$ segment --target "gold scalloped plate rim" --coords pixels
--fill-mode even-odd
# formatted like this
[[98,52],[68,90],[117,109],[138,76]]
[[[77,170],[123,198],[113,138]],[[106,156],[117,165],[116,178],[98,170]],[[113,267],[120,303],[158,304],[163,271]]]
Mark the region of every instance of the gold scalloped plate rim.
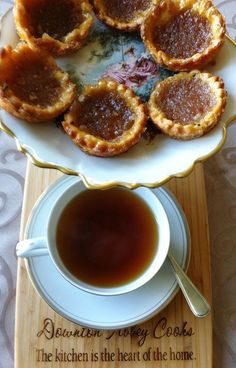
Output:
[[79,176],[82,180],[85,186],[89,189],[107,189],[118,186],[123,187],[130,189],[135,189],[139,187],[156,188],[163,185],[173,178],[182,178],[187,176],[193,171],[194,167],[197,163],[201,163],[205,161],[211,157],[219,151],[223,146],[225,142],[227,134],[227,127],[236,119],[236,115],[235,115],[227,121],[222,127],[223,131],[223,137],[221,141],[214,150],[210,153],[206,155],[201,157],[193,162],[187,169],[181,172],[167,176],[164,180],[152,183],[129,183],[118,181],[113,181],[107,182],[100,184],[92,184],[89,178],[78,172],[71,169],[48,162],[42,161],[36,157],[23,146],[19,140],[11,130],[0,120],[0,129],[10,136],[15,140],[18,151],[22,153],[29,159],[31,163],[40,168],[51,169],[56,169],[64,174],[69,175]]
[[[205,161],[221,150],[226,140],[227,132],[227,128],[236,118],[236,114],[227,121],[222,125],[223,135],[221,142],[217,145],[215,149],[208,154],[199,158],[192,163],[186,170],[168,176],[163,180],[157,182],[151,183],[140,182],[138,183],[130,183],[119,181],[109,181],[99,184],[93,184],[91,178],[87,177],[81,173],[65,167],[57,165],[53,163],[40,160],[27,149],[24,146],[12,131],[0,120],[0,129],[10,136],[15,140],[18,151],[24,154],[29,160],[32,164],[40,168],[51,169],[55,169],[67,175],[79,176],[83,182],[85,186],[89,189],[107,189],[119,186],[130,189],[135,189],[139,187],[156,188],[161,186],[165,184],[173,178],[183,178],[187,176],[192,172],[194,168],[197,163],[201,163]],[[226,36],[231,43],[236,47],[236,43],[227,33]],[[2,20],[8,13],[12,9],[9,9],[2,18],[0,22],[0,29],[1,31]]]

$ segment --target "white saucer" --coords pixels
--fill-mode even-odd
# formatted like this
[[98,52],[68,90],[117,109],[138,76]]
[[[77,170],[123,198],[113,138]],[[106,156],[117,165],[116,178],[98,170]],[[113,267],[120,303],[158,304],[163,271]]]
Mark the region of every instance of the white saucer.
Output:
[[[70,321],[86,326],[97,329],[119,329],[142,322],[150,318],[163,309],[173,298],[179,289],[167,259],[160,271],[152,280],[142,287],[132,292],[117,296],[99,296],[88,293],[77,288],[65,280],[57,270],[54,265],[49,256],[42,256],[40,257],[34,257],[26,260],[27,269],[31,280],[36,289],[44,300],[59,314]],[[188,266],[190,255],[190,239],[188,226],[184,214],[176,200],[166,189],[161,188],[153,190],[165,208],[170,223],[171,237],[171,251],[180,265],[185,271]],[[53,184],[39,199],[32,212],[27,224],[25,238],[31,238],[44,235],[46,231],[46,226],[49,209],[66,186],[73,182],[78,181],[78,185],[83,185],[82,181],[76,177],[70,176],[64,176]]]

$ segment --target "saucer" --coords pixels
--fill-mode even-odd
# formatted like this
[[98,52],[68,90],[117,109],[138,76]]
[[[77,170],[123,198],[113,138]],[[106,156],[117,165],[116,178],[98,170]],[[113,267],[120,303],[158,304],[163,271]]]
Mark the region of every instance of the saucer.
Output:
[[[150,318],[162,310],[175,296],[179,288],[168,261],[166,260],[158,273],[148,283],[132,292],[116,296],[100,296],[86,292],[74,286],[65,279],[56,268],[48,255],[39,257],[33,257],[25,260],[28,273],[33,284],[40,295],[44,300],[52,309],[65,318],[75,323],[95,329],[119,329],[143,322]],[[180,206],[174,197],[165,189],[159,188],[152,190],[161,202],[164,207],[168,217],[170,225],[170,249],[181,267],[186,270],[189,264],[190,252],[190,238],[188,225],[186,221],[185,216]],[[70,176],[64,176],[55,182],[38,200],[32,211],[26,227],[25,238],[32,238],[45,235],[48,218],[49,210],[55,201],[66,187],[74,182],[78,182],[78,185],[84,186],[82,181],[76,177]]]

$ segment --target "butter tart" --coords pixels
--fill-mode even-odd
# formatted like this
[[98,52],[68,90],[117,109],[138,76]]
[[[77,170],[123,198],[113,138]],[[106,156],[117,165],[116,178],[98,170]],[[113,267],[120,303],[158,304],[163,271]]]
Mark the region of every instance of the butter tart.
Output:
[[14,50],[10,46],[0,49],[0,107],[17,117],[32,123],[52,119],[64,112],[72,103],[76,95],[76,87],[69,79],[68,74],[61,70],[57,65],[53,57],[39,49],[30,47],[24,43],[19,43]]
[[141,35],[146,47],[158,63],[171,70],[176,71],[186,71],[196,69],[200,69],[214,58],[223,44],[225,32],[225,22],[223,17],[210,0],[162,0],[149,14],[146,18],[141,28]]
[[162,132],[174,138],[186,140],[202,136],[213,128],[218,122],[224,110],[226,103],[226,93],[222,79],[209,73],[197,71],[192,71],[188,73],[184,72],[168,78],[163,81],[158,83],[152,93],[148,105],[149,113],[154,124],[160,128]]
[[16,28],[20,38],[30,44],[43,49],[56,56],[71,52],[80,48],[88,34],[93,22],[92,12],[92,8],[88,1],[89,0],[15,0],[14,13]]
[[65,131],[73,141],[77,145],[84,151],[89,154],[97,156],[106,157],[117,155],[128,150],[132,146],[138,142],[146,124],[147,118],[145,107],[137,96],[134,95],[133,91],[122,84],[119,84],[113,81],[108,81],[102,80],[95,86],[90,85],[85,87],[81,95],[75,101],[66,115],[62,124]]
[[105,23],[109,26],[122,30],[126,31],[130,31],[137,30],[157,0],[101,0],[92,0],[94,7],[95,12],[99,19]]

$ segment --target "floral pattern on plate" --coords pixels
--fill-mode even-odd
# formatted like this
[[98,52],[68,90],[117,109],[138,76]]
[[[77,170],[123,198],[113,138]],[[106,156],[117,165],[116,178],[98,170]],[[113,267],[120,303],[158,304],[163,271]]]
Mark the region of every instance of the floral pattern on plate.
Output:
[[128,87],[133,89],[136,94],[140,96],[143,101],[147,101],[154,86],[158,80],[162,80],[173,74],[173,73],[158,66],[146,51],[144,46],[138,33],[124,33],[116,30],[112,30],[97,20],[96,20],[93,28],[87,40],[82,49],[69,59],[65,57],[59,61],[61,65],[70,75],[72,79],[77,85],[79,92],[85,84],[94,84],[100,79],[105,79],[114,80],[120,83],[124,84]]

